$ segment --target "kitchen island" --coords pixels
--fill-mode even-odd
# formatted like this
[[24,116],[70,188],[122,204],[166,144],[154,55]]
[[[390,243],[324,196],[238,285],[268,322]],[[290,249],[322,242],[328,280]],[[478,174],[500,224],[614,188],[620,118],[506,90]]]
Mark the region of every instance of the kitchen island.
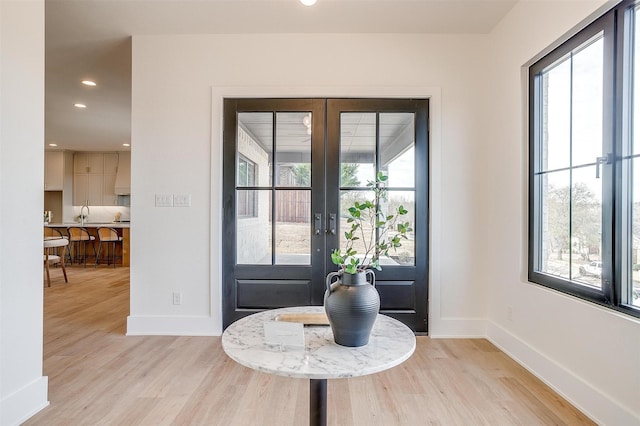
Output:
[[53,223],[45,224],[44,227],[59,229],[63,235],[67,235],[66,229],[69,227],[84,227],[89,233],[91,235],[95,237],[95,248],[98,249],[98,244],[99,240],[97,234],[97,228],[102,227],[110,227],[115,229],[122,238],[122,252],[118,246],[115,253],[117,260],[120,256],[122,266],[130,266],[130,223],[126,222],[121,222],[85,223],[84,226],[77,222],[72,222],[68,223]]

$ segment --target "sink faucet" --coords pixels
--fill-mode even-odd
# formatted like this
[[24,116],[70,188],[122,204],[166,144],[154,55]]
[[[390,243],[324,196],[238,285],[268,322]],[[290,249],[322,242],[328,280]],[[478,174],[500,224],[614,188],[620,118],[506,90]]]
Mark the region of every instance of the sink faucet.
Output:
[[87,217],[90,213],[90,211],[88,205],[88,199],[83,205],[81,208],[80,212],[81,226],[84,226],[85,216],[83,213],[85,208],[86,208],[87,212]]

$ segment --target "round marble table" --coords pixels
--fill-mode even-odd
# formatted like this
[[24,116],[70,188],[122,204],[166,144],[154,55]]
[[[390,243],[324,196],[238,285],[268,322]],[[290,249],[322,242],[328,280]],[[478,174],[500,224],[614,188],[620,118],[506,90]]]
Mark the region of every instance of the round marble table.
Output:
[[304,326],[305,348],[284,348],[266,344],[264,336],[264,322],[274,320],[279,315],[285,313],[315,313],[324,312],[324,306],[304,306],[263,311],[241,319],[230,325],[222,334],[222,346],[227,355],[240,364],[253,369],[281,376],[310,379],[310,425],[326,425],[326,407],[327,379],[346,378],[366,375],[382,371],[399,365],[411,356],[415,349],[416,342],[414,333],[402,323],[385,315],[378,315],[368,345],[356,348],[340,346],[334,342],[331,328],[327,326]]

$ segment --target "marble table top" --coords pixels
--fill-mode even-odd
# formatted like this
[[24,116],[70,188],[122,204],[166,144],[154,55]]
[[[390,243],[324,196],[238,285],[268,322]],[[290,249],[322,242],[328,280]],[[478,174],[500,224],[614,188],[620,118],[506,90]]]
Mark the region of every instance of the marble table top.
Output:
[[305,348],[282,348],[265,344],[263,325],[264,321],[272,321],[278,315],[284,313],[311,313],[324,312],[324,306],[305,306],[270,310],[254,314],[236,321],[225,330],[222,337],[223,348],[229,357],[240,364],[253,369],[277,375],[298,378],[321,379],[346,378],[366,375],[382,371],[401,364],[413,354],[416,344],[415,335],[407,326],[396,320],[384,315],[378,315],[368,345],[355,348],[340,346],[335,343],[329,326],[304,326]]

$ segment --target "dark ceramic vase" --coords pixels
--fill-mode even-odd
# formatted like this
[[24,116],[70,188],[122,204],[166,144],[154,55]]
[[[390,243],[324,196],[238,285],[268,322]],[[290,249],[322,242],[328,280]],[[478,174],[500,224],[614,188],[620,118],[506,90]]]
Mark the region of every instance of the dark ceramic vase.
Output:
[[[371,269],[367,271],[355,274],[351,274],[339,272],[331,272],[326,279],[327,288],[324,299],[325,310],[333,332],[335,342],[341,346],[356,347],[363,346],[367,344],[380,307],[380,298],[375,286],[375,275]],[[371,284],[367,280],[367,275],[371,275]],[[335,277],[339,277],[336,281],[332,282]]]

